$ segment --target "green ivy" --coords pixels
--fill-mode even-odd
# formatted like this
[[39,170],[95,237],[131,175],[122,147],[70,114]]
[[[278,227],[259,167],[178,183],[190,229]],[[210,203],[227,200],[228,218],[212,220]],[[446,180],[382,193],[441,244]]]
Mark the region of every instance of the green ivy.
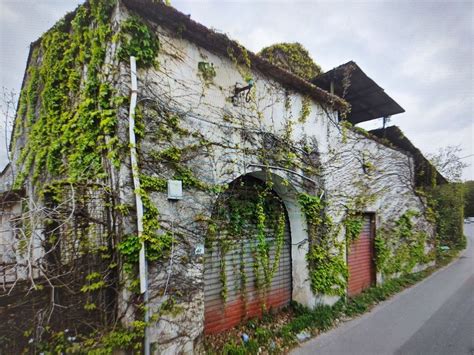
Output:
[[200,75],[206,84],[207,85],[208,85],[214,81],[212,80],[216,77],[216,72],[213,63],[211,63],[200,61],[198,64],[198,71]]
[[324,219],[324,203],[319,197],[304,193],[298,194],[298,201],[302,209],[302,211],[306,217],[308,225],[313,229],[317,228],[323,223]]
[[[283,213],[280,213],[277,219],[277,225],[274,238],[275,252],[272,264],[270,260],[270,245],[267,240],[267,230],[268,226],[267,215],[264,205],[264,193],[261,193],[255,208],[255,216],[257,220],[257,240],[254,255],[256,258],[255,262],[256,268],[257,287],[260,288],[268,289],[271,285],[272,280],[275,273],[278,268],[283,244],[284,240],[285,220]],[[262,285],[259,279],[259,269],[263,270],[264,282]],[[276,217],[273,215],[272,219]]]
[[142,239],[141,241],[137,235],[128,235],[118,246],[119,250],[124,257],[126,262],[130,266],[138,263],[139,257],[139,253],[141,246],[141,242],[144,241],[146,246],[146,259],[149,261],[156,261],[161,259],[166,256],[171,246],[173,240],[171,235],[167,233],[159,233],[160,227],[158,218],[159,214],[158,210],[147,194],[143,190],[141,192],[144,210],[143,221],[143,230]]
[[350,215],[346,217],[343,222],[346,232],[346,240],[350,243],[353,241],[357,240],[362,230],[363,224],[363,218],[360,216],[348,214]]
[[136,56],[137,65],[141,67],[148,67],[156,65],[156,60],[160,47],[159,39],[153,30],[137,16],[131,16],[121,23],[121,31],[119,36],[121,44],[118,54],[120,59],[125,62],[129,61],[130,56]]
[[428,237],[425,231],[416,230],[412,219],[419,216],[418,212],[408,210],[397,219],[393,228],[379,228],[375,238],[375,253],[377,270],[382,273],[385,277],[390,277],[396,273],[407,274],[411,273],[414,267],[419,264],[424,264],[433,260],[434,253],[425,253],[425,248],[428,241]]
[[[73,343],[68,339],[72,334],[64,331],[54,332],[48,327],[45,327],[45,337],[49,340],[36,344],[36,351],[46,354],[59,354],[63,353],[76,354],[105,355],[111,355],[119,351],[126,351],[130,354],[140,354],[142,349],[142,343],[145,327],[145,323],[141,321],[133,321],[130,327],[126,328],[119,327],[103,329],[94,331],[86,337],[76,333],[76,338]],[[28,331],[24,336],[31,336]],[[94,308],[89,304],[90,310]]]
[[20,188],[29,175],[35,184],[40,177],[45,178],[47,172],[51,179],[61,179],[65,177],[72,182],[104,177],[102,157],[116,150],[116,140],[107,141],[105,137],[114,135],[116,120],[116,104],[114,100],[114,92],[103,76],[101,69],[104,64],[106,47],[112,36],[109,20],[114,1],[91,1],[90,7],[79,7],[74,18],[69,25],[62,20],[43,36],[41,41],[33,51],[29,66],[29,74],[20,99],[20,105],[15,126],[15,138],[24,133],[27,137],[18,159],[19,173],[15,182],[15,188]]
[[[284,211],[281,207],[281,202],[277,203],[268,186],[252,185],[255,189],[254,193],[245,196],[233,195],[233,189],[229,187],[228,192],[224,192],[217,204],[215,214],[208,224],[208,234],[206,238],[206,246],[209,250],[216,246],[220,256],[220,267],[221,297],[225,303],[228,292],[226,269],[226,255],[235,248],[239,248],[242,256],[245,251],[244,244],[241,239],[249,235],[255,235],[254,239],[250,241],[250,248],[253,259],[253,271],[255,278],[255,287],[263,298],[265,298],[274,276],[280,264],[281,253],[283,249],[286,223]],[[240,264],[240,288],[242,300],[246,301],[247,276],[245,269],[245,260],[241,257]],[[245,184],[245,181],[236,181],[232,187],[237,187],[241,184]],[[217,230],[222,231],[225,238],[218,238]]]
[[307,258],[311,287],[314,293],[340,296],[345,295],[348,277],[348,271],[344,256],[344,243],[337,241],[339,228],[335,227],[331,219],[325,212],[325,203],[317,196],[302,193],[298,195],[298,201],[306,218],[308,226],[308,232],[310,247],[306,258]]
[[160,178],[151,176],[144,174],[140,174],[140,180],[142,189],[147,190],[145,191],[165,192],[167,189],[167,180],[163,178]]
[[346,290],[348,275],[348,271],[346,263],[343,257],[343,244],[341,243],[327,244],[326,243],[319,245],[312,245],[307,255],[307,260],[310,267],[310,281],[313,292],[328,295],[342,296],[345,294]]
[[339,124],[340,124],[342,137],[342,143],[347,143],[347,137],[348,139],[347,133],[348,135],[348,130],[352,130],[353,128],[353,127],[352,123],[346,120],[342,120]]
[[302,105],[299,118],[298,119],[298,120],[300,123],[304,123],[308,120],[307,119],[311,113],[311,104],[312,102],[310,97],[306,96],[304,96],[302,100]]
[[383,232],[382,234],[382,229],[378,229],[374,241],[375,262],[376,264],[377,270],[386,273],[386,271],[384,272],[387,263],[389,259],[391,254],[390,250],[385,237]]
[[251,62],[250,57],[246,48],[238,44],[236,48],[229,46],[227,49],[227,53],[229,57],[245,81],[248,82],[253,79],[252,74],[250,70],[251,66]]
[[[112,167],[119,167],[119,144],[116,130],[117,120],[117,110],[123,103],[124,99],[116,94],[105,69],[107,50],[113,38],[111,16],[116,0],[92,0],[77,8],[73,16],[61,20],[34,44],[29,60],[27,73],[20,97],[11,150],[19,153],[16,161],[18,173],[13,187],[20,188],[30,181],[38,200],[60,206],[70,197],[69,185],[77,191],[75,205],[87,205],[88,192],[92,192],[108,210],[112,205],[108,186],[108,170]],[[68,244],[73,231],[80,245],[73,245],[83,255],[94,253],[101,262],[100,268],[91,264],[91,273],[84,278],[80,274],[76,280],[82,283],[78,285],[84,299],[83,308],[94,313],[94,321],[107,322],[105,312],[95,300],[103,289],[110,288],[116,280],[115,270],[117,263],[110,246],[115,244],[107,239],[115,236],[104,233],[99,238],[90,221],[84,223],[82,218],[75,215],[71,222],[65,221],[67,228],[61,228],[61,250],[67,253]],[[56,353],[65,352],[61,347],[63,337],[60,332],[43,336],[46,343],[42,349]],[[48,243],[54,243],[60,237],[58,232],[48,237]],[[85,336],[78,334],[85,341],[96,335]],[[97,245],[100,239],[105,245]]]
[[437,243],[440,245],[447,245],[453,248],[465,245],[466,241],[463,231],[464,217],[464,190],[462,184],[456,183],[451,183],[432,187],[423,195],[427,198],[430,209],[429,215],[436,225],[437,233]]

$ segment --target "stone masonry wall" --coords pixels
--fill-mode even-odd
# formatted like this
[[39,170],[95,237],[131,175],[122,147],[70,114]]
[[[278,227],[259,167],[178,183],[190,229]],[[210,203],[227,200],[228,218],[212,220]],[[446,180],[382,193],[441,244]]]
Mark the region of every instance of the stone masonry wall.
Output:
[[[361,206],[355,206],[362,212],[376,212],[377,224],[389,224],[409,209],[423,211],[424,203],[413,191],[413,159],[406,154],[376,142],[337,123],[337,113],[294,92],[290,92],[271,79],[234,62],[231,58],[219,57],[154,24],[161,44],[158,68],[138,71],[139,89],[140,169],[148,196],[158,209],[161,232],[172,236],[173,241],[168,256],[161,261],[149,263],[150,301],[151,313],[157,315],[157,321],[150,327],[150,338],[157,353],[169,354],[194,351],[202,338],[204,309],[203,256],[194,254],[196,246],[204,243],[215,200],[226,184],[245,174],[251,174],[274,182],[276,191],[280,190],[290,215],[293,241],[307,238],[304,219],[295,202],[298,192],[317,193],[323,191],[335,221],[340,222],[352,201],[361,196],[372,197]],[[305,259],[307,244],[301,251],[293,250],[294,299],[311,307],[320,302],[334,302],[334,298],[312,295],[307,280],[298,276],[307,274]],[[183,180],[185,197],[178,201],[168,201],[166,193],[166,180],[173,178]],[[246,75],[251,75],[255,83],[248,102],[241,96],[234,105],[230,98],[236,85],[245,86]],[[127,93],[129,76],[127,66],[121,66],[121,91]],[[432,227],[421,214],[416,223],[432,234]],[[129,174],[123,174],[122,186],[130,185]],[[202,71],[203,63],[212,69],[212,76]],[[123,117],[119,121],[125,124],[127,118]]]
[[[244,175],[251,175],[270,184],[283,201],[288,213],[292,242],[293,300],[312,308],[321,302],[332,303],[338,298],[312,293],[306,258],[310,245],[307,221],[298,202],[301,193],[320,196],[326,201],[329,215],[340,225],[349,212],[375,212],[377,228],[392,228],[407,211],[419,212],[414,218],[415,229],[426,231],[429,241],[433,236],[433,228],[426,218],[424,201],[414,191],[413,159],[405,153],[374,141],[365,134],[339,123],[338,114],[330,104],[320,103],[287,88],[236,59],[231,52],[226,57],[216,55],[182,38],[179,33],[173,33],[156,23],[150,23],[161,44],[155,67],[137,70],[138,84],[138,104],[136,113],[140,179],[143,188],[139,192],[145,204],[145,212],[153,217],[145,222],[160,235],[160,246],[149,263],[149,312],[151,320],[148,332],[154,353],[167,354],[199,352],[203,336],[204,306],[203,255],[196,253],[196,248],[205,244],[216,201],[229,183]],[[81,212],[101,220],[90,222],[101,226],[87,229],[96,238],[113,236],[118,243],[107,247],[115,252],[120,240],[136,235],[135,198],[129,152],[128,129],[128,107],[124,104],[117,108],[117,122],[113,137],[105,137],[106,144],[117,138],[118,164],[113,164],[107,154],[101,155],[101,164],[105,166],[103,181],[98,179],[88,194],[78,190],[86,203]],[[130,97],[130,68],[127,62],[117,56],[117,42],[107,43],[101,79],[111,85],[117,98]],[[131,324],[139,312],[131,285],[137,277],[133,273],[121,271],[118,307],[119,318],[126,325]],[[167,179],[181,180],[183,184],[183,198],[177,201],[167,200]],[[111,21],[113,33],[118,33],[120,24],[131,15],[120,3],[114,10]],[[30,240],[36,240],[34,260],[39,260],[42,254],[39,250],[44,232],[40,221]],[[12,240],[12,233],[1,233],[0,242],[3,252],[0,261],[9,261],[14,258],[13,253],[5,251],[4,245]],[[22,147],[26,145],[27,134],[18,135],[13,154],[14,160],[19,159]],[[30,176],[26,175],[26,201],[32,205],[36,196]],[[251,79],[253,83],[251,90],[233,98],[235,87],[245,87]],[[7,216],[8,210],[2,215],[2,226],[8,226]],[[87,77],[87,67],[80,71],[80,81]],[[48,181],[48,173],[43,171],[39,181]],[[37,105],[31,108],[31,116],[38,116]],[[71,200],[72,192],[63,194],[76,204],[76,196]],[[21,206],[16,205],[13,212],[19,215]],[[344,241],[344,228],[337,237]],[[63,229],[74,232],[65,222]],[[125,257],[118,256],[118,262],[123,263]]]

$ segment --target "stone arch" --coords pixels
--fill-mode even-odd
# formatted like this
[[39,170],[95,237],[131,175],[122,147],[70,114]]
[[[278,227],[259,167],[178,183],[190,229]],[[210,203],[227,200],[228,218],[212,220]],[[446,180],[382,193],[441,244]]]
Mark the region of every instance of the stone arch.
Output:
[[309,250],[309,243],[306,219],[298,202],[298,194],[304,191],[291,181],[293,181],[292,177],[281,171],[273,171],[273,172],[257,170],[246,173],[265,182],[271,179],[273,185],[273,189],[283,201],[288,215],[291,233],[291,248],[292,270],[292,300],[297,302],[305,306],[312,308],[316,305],[318,301],[311,290],[309,278],[309,274],[306,260],[306,256]]
[[228,182],[230,184],[248,176],[256,179],[264,183],[272,181],[272,189],[282,202],[286,211],[290,232],[290,239],[291,280],[291,300],[295,301],[308,307],[314,307],[318,301],[310,288],[309,274],[307,266],[306,257],[309,248],[307,226],[305,217],[298,202],[298,193],[305,191],[300,187],[298,188],[294,186],[304,186],[304,180],[295,180],[295,176],[291,176],[283,171],[273,171],[257,169],[251,170],[247,169],[246,173]]
[[231,328],[245,320],[261,315],[263,311],[270,311],[289,305],[292,298],[291,249],[290,227],[287,213],[283,202],[273,189],[269,189],[261,180],[250,175],[245,175],[231,182],[226,191],[219,196],[213,209],[212,219],[213,229],[207,234],[204,270],[205,330],[207,334],[217,333]]

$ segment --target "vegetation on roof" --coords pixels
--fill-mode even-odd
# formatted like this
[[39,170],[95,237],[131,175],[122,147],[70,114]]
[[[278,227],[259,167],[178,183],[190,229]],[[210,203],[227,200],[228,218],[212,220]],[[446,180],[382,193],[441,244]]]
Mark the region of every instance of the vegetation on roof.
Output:
[[306,49],[299,43],[295,42],[296,43],[278,43],[264,48],[257,54],[260,56],[271,62],[271,63],[289,71],[294,74],[306,80],[310,80],[323,73],[321,68],[311,57]]

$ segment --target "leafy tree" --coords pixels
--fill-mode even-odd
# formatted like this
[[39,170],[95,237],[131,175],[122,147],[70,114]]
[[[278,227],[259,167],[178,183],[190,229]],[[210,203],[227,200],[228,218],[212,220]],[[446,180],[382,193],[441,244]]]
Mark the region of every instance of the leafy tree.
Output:
[[271,62],[271,63],[289,71],[303,79],[310,80],[322,73],[321,67],[313,61],[308,52],[300,43],[294,42],[296,43],[278,43],[264,48],[257,54],[260,56]]
[[438,237],[438,239],[441,245],[448,245],[454,247],[459,247],[464,245],[465,239],[463,232],[464,210],[464,191],[463,184],[459,183],[449,183],[451,184],[438,185],[433,189],[431,194],[434,204],[434,208],[436,212],[436,222]]
[[464,183],[465,193],[465,197],[464,195],[465,200],[464,211],[466,217],[474,217],[474,181],[472,180],[471,181],[467,181]]
[[449,146],[439,149],[438,153],[429,155],[428,158],[436,168],[450,183],[433,187],[431,193],[436,213],[436,221],[438,237],[441,244],[445,244],[456,247],[463,247],[465,244],[465,238],[463,234],[463,227],[465,199],[465,186],[461,181],[463,169],[469,165],[462,161],[458,154],[463,150],[459,146]]
[[427,157],[436,168],[448,181],[453,182],[460,182],[461,180],[463,169],[469,165],[464,163],[459,156],[459,154],[462,150],[458,144],[457,146],[449,146],[442,148],[440,148],[438,152],[434,154],[427,154]]

